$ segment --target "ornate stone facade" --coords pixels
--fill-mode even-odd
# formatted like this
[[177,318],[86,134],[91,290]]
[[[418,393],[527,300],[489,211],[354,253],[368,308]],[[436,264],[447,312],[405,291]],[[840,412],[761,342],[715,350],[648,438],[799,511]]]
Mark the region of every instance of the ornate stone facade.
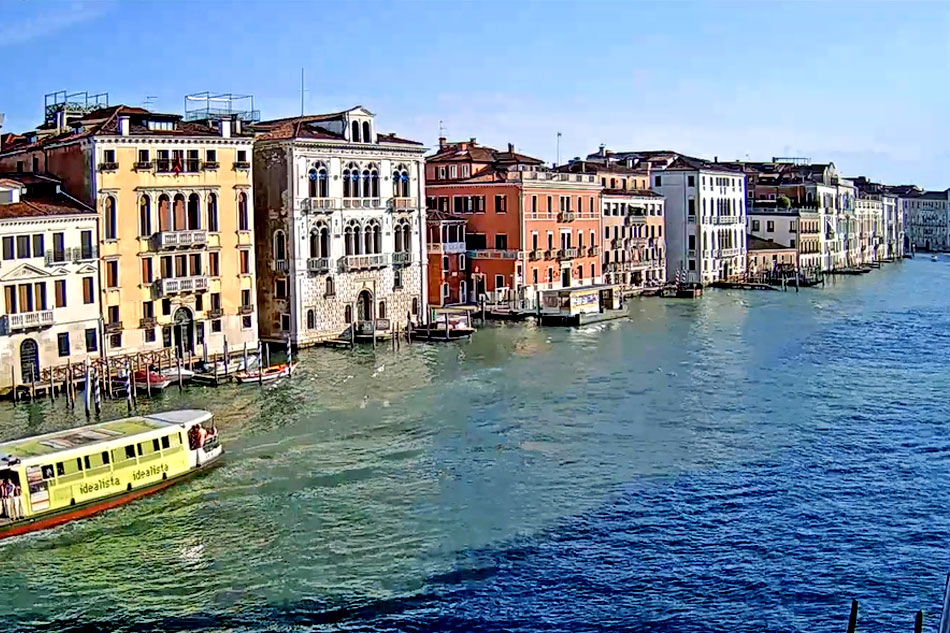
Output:
[[346,337],[354,325],[361,332],[388,330],[424,318],[426,307],[426,268],[425,217],[421,202],[425,200],[423,145],[393,136],[374,132],[374,115],[360,106],[344,112],[265,122],[258,125],[259,136],[255,144],[255,180],[258,275],[259,326],[263,339],[308,346],[333,337]]

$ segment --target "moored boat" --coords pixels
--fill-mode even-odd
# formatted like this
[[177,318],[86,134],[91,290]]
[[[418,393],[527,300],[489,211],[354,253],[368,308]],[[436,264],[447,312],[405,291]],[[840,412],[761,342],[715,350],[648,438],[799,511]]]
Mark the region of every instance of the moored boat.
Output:
[[289,364],[283,363],[256,370],[239,372],[235,374],[235,380],[240,383],[272,382],[282,377],[290,375],[298,363],[294,362]]
[[138,370],[133,373],[133,381],[137,390],[142,391],[161,391],[171,384],[171,380],[165,375],[153,370]]
[[178,410],[105,422],[7,442],[0,444],[0,499],[2,507],[0,518],[0,539],[44,529],[96,514],[161,490],[209,468],[218,462],[223,450],[218,440],[210,412],[199,410]]

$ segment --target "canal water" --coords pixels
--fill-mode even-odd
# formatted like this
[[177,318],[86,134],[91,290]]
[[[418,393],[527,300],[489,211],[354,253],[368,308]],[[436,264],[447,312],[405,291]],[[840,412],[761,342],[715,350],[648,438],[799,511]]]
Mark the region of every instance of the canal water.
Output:
[[[466,631],[827,632],[844,630],[852,596],[861,600],[861,631],[912,631],[913,614],[923,608],[935,626],[945,575],[950,568],[950,440],[946,391],[950,362],[950,262],[918,259],[800,293],[711,291],[699,301],[634,300],[630,319],[578,329],[541,329],[525,323],[485,327],[468,343],[303,352],[299,373],[278,385],[187,389],[166,394],[142,408],[206,407],[215,412],[228,455],[226,463],[206,476],[104,515],[0,544],[0,629],[51,631]],[[12,438],[83,423],[59,402],[0,409],[0,437]],[[124,416],[124,403],[108,403],[104,415]]]

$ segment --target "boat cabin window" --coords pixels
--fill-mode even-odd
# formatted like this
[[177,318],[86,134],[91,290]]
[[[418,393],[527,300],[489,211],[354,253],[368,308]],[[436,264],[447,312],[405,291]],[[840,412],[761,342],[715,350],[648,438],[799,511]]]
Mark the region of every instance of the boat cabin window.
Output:
[[[124,460],[131,460],[135,459],[136,455],[135,454],[135,450],[133,445],[129,445],[124,448]],[[123,459],[118,459],[119,455],[117,450],[115,457],[117,457],[116,461],[123,461]]]
[[103,451],[101,454],[102,465],[106,465],[110,464],[110,453],[107,451]]
[[90,464],[90,460],[89,456],[85,456],[83,459],[84,465],[85,470],[89,470],[91,468]]
[[169,449],[171,444],[170,443],[170,437],[168,436],[163,436],[161,439],[161,445],[162,449]]
[[53,465],[45,465],[41,467],[42,477],[45,480],[54,479],[54,474]]
[[157,439],[153,439],[152,444],[153,452],[158,452],[160,449],[160,444],[158,439],[156,438]]
[[65,467],[63,462],[58,462],[56,465],[56,471],[57,477],[60,477],[65,476]]
[[138,443],[137,445],[136,443],[137,454],[140,458],[143,454],[143,443]]

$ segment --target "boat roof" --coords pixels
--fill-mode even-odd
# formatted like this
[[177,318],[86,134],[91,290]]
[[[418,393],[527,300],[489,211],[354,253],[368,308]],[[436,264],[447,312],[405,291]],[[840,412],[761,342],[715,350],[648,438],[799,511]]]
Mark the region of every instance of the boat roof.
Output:
[[169,427],[204,422],[212,417],[210,412],[202,410],[178,410],[139,416],[94,424],[11,441],[0,444],[0,464],[18,459],[22,460],[69,451],[101,443],[114,441]]

